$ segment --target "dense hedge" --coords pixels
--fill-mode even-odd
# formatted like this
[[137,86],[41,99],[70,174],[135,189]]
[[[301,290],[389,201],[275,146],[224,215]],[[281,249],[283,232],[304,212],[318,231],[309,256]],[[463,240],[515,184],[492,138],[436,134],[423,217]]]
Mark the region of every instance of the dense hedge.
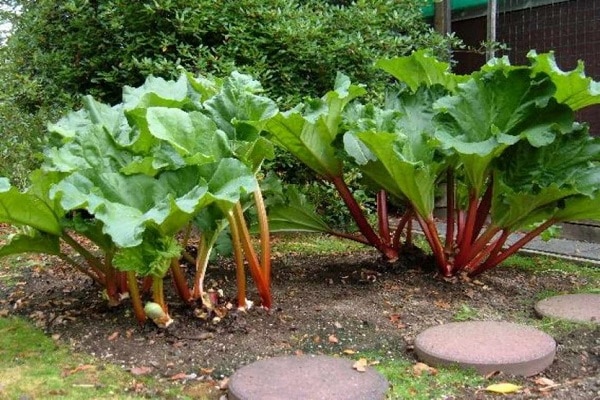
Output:
[[[371,68],[376,58],[406,54],[417,48],[430,47],[443,55],[447,50],[448,40],[438,35],[423,21],[421,13],[422,0],[374,0],[370,1],[324,0],[145,0],[138,1],[118,0],[0,0],[0,4],[18,6],[20,11],[12,14],[14,29],[5,47],[0,47],[0,72],[5,78],[0,83],[0,155],[0,174],[22,180],[26,171],[36,164],[35,152],[43,141],[43,121],[79,104],[81,94],[91,94],[98,99],[110,103],[118,102],[124,85],[138,86],[150,74],[171,79],[179,75],[179,66],[195,72],[225,75],[236,69],[252,75],[262,82],[268,95],[284,106],[295,104],[304,96],[319,96],[329,90],[337,71],[342,71],[355,80],[373,87],[384,85],[386,77]],[[276,167],[286,172],[284,159]]]
[[10,39],[8,57],[22,80],[17,99],[22,106],[35,107],[49,101],[65,102],[64,94],[73,95],[88,93],[108,102],[119,101],[122,85],[138,85],[150,74],[174,78],[180,65],[191,71],[225,74],[237,68],[258,78],[272,96],[290,104],[300,95],[320,95],[330,88],[336,71],[342,70],[358,81],[368,84],[381,84],[383,78],[371,69],[374,60],[380,57],[406,54],[416,48],[429,47],[445,49],[445,40],[434,33],[422,19],[420,8],[422,0],[329,1],[305,0],[202,0],[198,1],[178,0],[144,1],[43,0],[39,1],[22,1],[22,12],[13,35]]

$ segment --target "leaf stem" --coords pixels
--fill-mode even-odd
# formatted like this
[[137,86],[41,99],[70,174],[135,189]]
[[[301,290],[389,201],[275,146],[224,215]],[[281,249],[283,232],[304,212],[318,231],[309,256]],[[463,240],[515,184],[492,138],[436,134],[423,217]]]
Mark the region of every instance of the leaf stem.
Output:
[[236,277],[237,289],[238,307],[244,309],[246,308],[246,278],[244,266],[244,259],[242,245],[238,226],[232,210],[232,212],[228,213],[228,218],[232,239],[234,258],[236,265]]
[[382,242],[366,219],[359,205],[347,186],[345,182],[341,176],[334,176],[330,178],[348,208],[350,213],[357,225],[360,231],[371,245],[381,252],[388,260],[396,260],[398,257],[398,253],[396,250]]
[[146,315],[143,307],[138,284],[136,276],[135,271],[127,271],[127,281],[129,289],[130,296],[132,303],[133,308],[136,319],[140,326],[144,324],[146,319]]
[[179,296],[184,302],[189,303],[193,300],[189,288],[187,281],[180,266],[178,257],[171,258],[171,263],[170,268],[174,285],[176,289]]
[[390,246],[390,234],[388,214],[387,198],[387,194],[384,190],[380,190],[377,194],[377,213],[378,221],[379,235],[381,239],[386,246]]

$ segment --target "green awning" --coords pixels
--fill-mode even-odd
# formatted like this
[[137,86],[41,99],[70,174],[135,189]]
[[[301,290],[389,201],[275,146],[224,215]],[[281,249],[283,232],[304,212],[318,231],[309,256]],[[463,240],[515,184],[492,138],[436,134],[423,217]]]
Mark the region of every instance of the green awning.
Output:
[[[451,0],[451,7],[452,11],[457,11],[466,9],[470,8],[481,7],[486,7],[488,2],[487,0]],[[436,0],[430,0],[431,4],[423,8],[423,12],[426,17],[432,17],[434,14],[434,8],[433,4]]]

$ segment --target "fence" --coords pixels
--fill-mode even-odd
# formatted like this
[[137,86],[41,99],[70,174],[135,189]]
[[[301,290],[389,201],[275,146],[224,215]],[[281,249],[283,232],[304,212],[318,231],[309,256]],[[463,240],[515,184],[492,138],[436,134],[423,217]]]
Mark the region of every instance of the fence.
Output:
[[[527,62],[526,56],[530,49],[536,49],[538,53],[554,51],[557,62],[561,69],[570,70],[576,68],[578,60],[584,60],[586,74],[596,80],[600,80],[600,0],[498,0],[497,31],[497,41],[508,45],[508,49],[500,53],[509,57],[512,63],[519,64]],[[452,30],[469,45],[476,47],[486,39],[486,7],[477,7],[453,13]],[[454,54],[457,62],[455,70],[460,73],[468,73],[479,68],[485,61],[485,55],[459,51]],[[593,135],[600,135],[600,106],[593,106],[577,114],[578,118],[589,123]]]

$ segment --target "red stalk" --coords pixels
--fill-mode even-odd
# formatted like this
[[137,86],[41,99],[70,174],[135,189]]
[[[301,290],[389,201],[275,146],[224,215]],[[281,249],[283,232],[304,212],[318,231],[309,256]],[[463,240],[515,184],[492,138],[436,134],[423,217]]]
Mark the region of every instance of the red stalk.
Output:
[[509,236],[509,232],[505,230],[495,242],[488,244],[485,248],[481,249],[479,253],[474,253],[474,256],[470,257],[467,261],[464,267],[460,266],[458,267],[470,274],[475,270],[483,263],[484,259],[489,259],[491,254],[496,254],[499,252]]
[[[400,244],[400,240],[402,232],[405,227],[409,226],[410,222],[413,217],[413,210],[409,208],[403,215],[398,224],[394,233],[392,243],[392,247],[399,250]],[[407,231],[407,243],[408,245],[409,238],[410,228]]]
[[432,217],[431,216],[425,221],[417,212],[416,214],[417,220],[421,226],[436,259],[436,262],[443,275],[447,277],[452,275],[451,266],[447,262],[443,247],[438,235],[437,229]]
[[467,264],[469,264],[471,259],[473,258],[484,249],[493,238],[500,230],[500,228],[496,227],[489,226],[480,237],[479,236],[472,246],[468,247],[464,252],[461,250],[457,255],[454,263],[456,267],[461,268]]
[[143,278],[142,287],[142,293],[148,293],[151,289],[153,283],[153,279],[151,276],[147,276]]
[[380,190],[377,194],[377,211],[378,221],[379,235],[385,245],[390,246],[390,233],[388,216],[387,197],[385,190]]
[[193,300],[189,288],[187,281],[180,266],[178,258],[171,259],[171,264],[170,268],[173,281],[175,287],[179,296],[184,302],[188,303]]
[[515,253],[525,245],[555,223],[555,219],[550,219],[533,230],[527,233],[516,242],[500,253],[498,253],[490,258],[476,270],[469,275],[473,276],[478,275],[496,266]]
[[451,254],[453,249],[454,242],[455,214],[455,185],[454,172],[452,168],[447,169],[446,190],[446,197],[447,201],[446,208],[446,235],[445,248],[446,254]]
[[473,237],[477,237],[485,224],[491,208],[492,203],[493,187],[492,180],[490,177],[490,181],[486,190],[486,191],[479,204],[473,230]]
[[457,215],[456,219],[457,229],[456,239],[456,243],[461,244],[464,236],[465,218],[465,214],[463,210],[457,209],[456,211]]
[[374,231],[368,222],[355,198],[353,196],[342,177],[338,176],[335,176],[331,177],[331,181],[338,191],[360,231],[370,244],[378,250],[389,260],[396,260],[398,257],[398,251],[384,244]]
[[61,238],[86,260],[86,262],[95,273],[99,277],[104,281],[102,286],[106,286],[105,277],[106,273],[105,268],[102,264],[98,258],[81,245],[67,233],[68,232],[63,231]]
[[478,203],[478,198],[473,190],[469,195],[469,203],[463,234],[461,242],[459,243],[460,253],[466,250],[471,246],[473,239],[473,230],[476,218],[477,209]]

